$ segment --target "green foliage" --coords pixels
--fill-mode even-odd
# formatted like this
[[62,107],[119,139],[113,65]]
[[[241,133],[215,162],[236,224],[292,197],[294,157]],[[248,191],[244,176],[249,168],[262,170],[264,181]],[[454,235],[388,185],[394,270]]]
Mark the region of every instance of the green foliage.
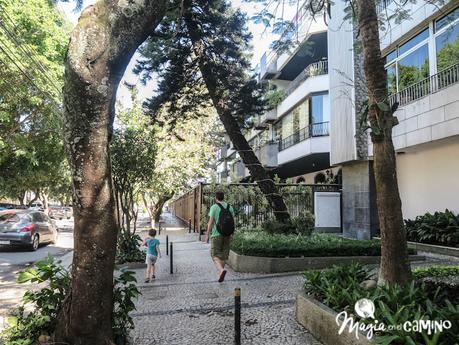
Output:
[[113,330],[115,338],[115,343],[118,345],[124,345],[129,343],[129,331],[134,329],[134,323],[132,318],[129,313],[136,310],[134,302],[139,296],[140,292],[136,284],[135,272],[121,269],[119,275],[114,278],[114,300],[113,323]]
[[412,272],[414,277],[418,279],[428,277],[442,277],[455,276],[459,276],[459,266],[432,266],[430,267],[421,267],[415,268]]
[[145,253],[140,249],[140,245],[142,241],[141,237],[137,234],[133,234],[129,233],[124,229],[122,229],[119,234],[117,246],[117,251],[116,260],[118,264],[122,264],[128,262],[143,262],[145,259]]
[[258,230],[250,230],[246,231],[236,231],[231,245],[231,249],[239,254],[252,256],[283,257],[288,256],[293,257],[306,256],[304,257],[353,256],[380,256],[380,242],[376,240],[355,240],[344,238],[330,234],[314,233],[310,236],[306,236],[275,234],[268,234],[264,231]]
[[456,215],[447,209],[443,212],[427,213],[424,215],[418,216],[413,220],[405,220],[405,224],[408,240],[418,242],[444,245],[451,246],[459,246],[459,215]]
[[[8,318],[9,327],[1,335],[5,345],[31,345],[36,344],[40,335],[52,335],[56,326],[57,318],[62,308],[71,286],[71,278],[69,272],[56,261],[51,255],[44,260],[40,261],[33,266],[18,274],[18,283],[44,284],[45,286],[36,291],[27,291],[18,310],[17,314]],[[114,279],[114,296],[113,329],[117,345],[127,345],[129,331],[134,327],[132,318],[128,314],[135,309],[134,301],[140,293],[136,285],[136,280],[134,272],[121,269],[119,274]],[[27,307],[33,307],[33,312],[25,312]]]
[[[421,333],[413,332],[407,333],[396,328],[387,331],[383,334],[378,334],[375,340],[377,344],[390,344],[405,345],[430,344],[446,345],[455,344],[457,332],[459,331],[459,307],[451,303],[448,298],[452,296],[438,289],[433,293],[423,283],[413,282],[407,286],[401,287],[397,285],[384,285],[372,290],[365,290],[359,283],[371,277],[370,269],[360,264],[353,264],[341,266],[335,266],[330,269],[322,271],[305,271],[305,291],[318,299],[331,308],[338,312],[345,310],[353,314],[353,307],[360,298],[368,298],[376,304],[375,319],[387,325],[395,325],[402,324],[407,321],[422,320],[448,320],[452,322],[453,328],[430,336],[427,332]],[[374,321],[371,319],[359,320],[367,323]]]
[[[57,263],[51,255],[44,260],[36,263],[34,267],[27,268],[25,271],[19,273],[17,282],[22,284],[27,283],[37,284],[46,283],[47,286],[37,291],[27,291],[24,295],[21,306],[19,307],[17,315],[9,319],[11,327],[7,329],[3,335],[5,339],[5,345],[33,345],[41,334],[51,334],[56,326],[57,317],[70,287],[70,279],[69,272]],[[28,305],[34,306],[34,312],[26,313],[24,308]]]
[[[1,3],[2,13],[2,26],[0,33],[3,49],[0,55],[2,66],[0,73],[0,89],[2,90],[0,104],[0,189],[2,196],[18,199],[22,198],[26,190],[38,191],[62,199],[62,195],[68,196],[70,189],[70,182],[63,144],[61,118],[56,105],[60,103],[60,93],[64,68],[63,61],[69,36],[67,25],[59,11],[47,0],[28,1],[24,0],[6,0]],[[33,84],[29,78],[34,79]],[[25,76],[23,72],[30,76]]]
[[280,222],[276,220],[272,219],[267,221],[262,224],[262,228],[266,233],[271,234],[282,234],[286,235],[293,234],[307,236],[311,235],[315,227],[314,216],[308,209],[300,215],[287,222]]
[[274,108],[284,100],[287,94],[285,90],[277,89],[275,90],[270,90],[266,92],[265,97],[267,103],[269,107]]

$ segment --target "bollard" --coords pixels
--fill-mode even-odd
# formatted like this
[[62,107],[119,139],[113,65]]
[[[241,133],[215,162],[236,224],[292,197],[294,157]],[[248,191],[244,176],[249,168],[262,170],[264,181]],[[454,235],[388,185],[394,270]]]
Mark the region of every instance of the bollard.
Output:
[[158,235],[162,234],[161,233],[161,222],[159,222],[158,227],[158,231],[159,229],[158,233],[159,231]]
[[171,242],[170,245],[170,274],[173,274],[173,242]]
[[166,255],[169,255],[169,242],[168,235],[166,235]]
[[189,232],[190,234],[191,232],[191,227],[192,229],[191,224],[191,218],[189,218],[189,230],[188,228]]
[[234,312],[235,318],[235,339],[234,344],[236,345],[240,345],[241,343],[241,289],[239,288],[235,288],[234,292],[235,300],[235,314]]

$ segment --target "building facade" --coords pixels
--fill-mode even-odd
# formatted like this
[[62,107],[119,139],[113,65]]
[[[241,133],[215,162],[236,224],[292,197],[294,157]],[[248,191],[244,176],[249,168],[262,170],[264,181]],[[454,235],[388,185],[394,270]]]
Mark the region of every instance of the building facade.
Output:
[[[345,0],[334,1],[327,25],[321,20],[313,20],[303,8],[296,17],[298,47],[289,53],[267,52],[260,62],[259,75],[261,80],[268,81],[276,90],[272,93],[281,100],[273,109],[255,120],[255,126],[246,136],[264,166],[282,178],[292,178],[293,182],[322,183],[332,179],[342,183],[343,231],[345,236],[366,239],[378,233],[378,223],[372,161],[372,146],[367,133],[359,129],[361,107],[367,96],[364,77],[362,56],[357,48],[358,34],[353,23],[345,19]],[[404,5],[411,17],[400,21],[394,18],[380,31],[381,49],[386,62],[390,102],[399,102],[399,107],[396,113],[399,123],[393,130],[394,145],[397,153],[397,171],[404,218],[413,218],[426,212],[442,211],[446,208],[459,213],[459,180],[455,177],[459,169],[459,0],[449,1],[443,7],[420,0]],[[219,181],[248,177],[248,172],[229,144],[220,150]],[[390,16],[400,9],[395,1],[386,1],[377,6],[380,14]]]

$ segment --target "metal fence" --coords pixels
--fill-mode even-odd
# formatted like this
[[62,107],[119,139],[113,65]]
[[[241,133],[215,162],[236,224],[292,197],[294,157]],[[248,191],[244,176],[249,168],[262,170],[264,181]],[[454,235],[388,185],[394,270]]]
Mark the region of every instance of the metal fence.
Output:
[[328,58],[323,60],[317,61],[310,64],[290,83],[287,89],[287,95],[290,95],[294,91],[307,79],[311,77],[316,76],[328,74]]
[[433,93],[437,92],[455,83],[459,82],[459,63],[458,63],[441,71],[433,76],[426,78],[396,93],[389,96],[389,103],[393,105],[396,101],[400,105],[404,105]]
[[[256,184],[252,183],[235,183],[231,184],[202,184],[174,201],[170,205],[172,213],[186,222],[190,222],[192,227],[195,231],[204,230],[207,222],[209,209],[215,202],[215,193],[218,189],[225,193],[225,201],[229,202],[235,211],[235,221],[238,228],[254,228],[259,226],[265,221],[274,217],[272,209]],[[295,217],[307,210],[314,214],[314,193],[319,191],[322,192],[341,192],[341,185],[331,184],[318,184],[314,185],[302,184],[277,184],[280,192],[284,199],[291,217]]]

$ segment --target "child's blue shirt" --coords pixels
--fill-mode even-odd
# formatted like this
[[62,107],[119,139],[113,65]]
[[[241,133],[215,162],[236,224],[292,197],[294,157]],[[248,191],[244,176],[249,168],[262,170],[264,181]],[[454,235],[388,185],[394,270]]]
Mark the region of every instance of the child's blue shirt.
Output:
[[157,257],[158,255],[157,249],[156,246],[160,245],[160,241],[156,239],[152,238],[150,238],[146,240],[145,243],[147,247],[147,254],[153,255]]

